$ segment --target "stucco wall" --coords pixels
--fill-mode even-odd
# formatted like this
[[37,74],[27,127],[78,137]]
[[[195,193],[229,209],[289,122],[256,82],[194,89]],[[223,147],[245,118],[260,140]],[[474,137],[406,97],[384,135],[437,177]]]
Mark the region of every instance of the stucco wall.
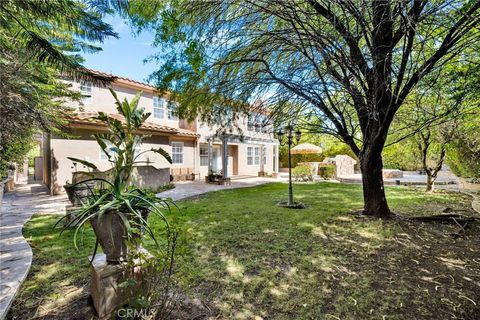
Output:
[[[138,89],[114,83],[110,86],[116,93],[119,99],[122,101],[126,98],[130,102],[138,91],[143,91],[142,95],[139,101],[139,106],[144,107],[146,111],[152,113],[152,114],[147,121],[175,128],[179,128],[179,120],[169,120],[168,118],[162,119],[155,118],[153,114],[153,101],[154,93],[151,91]],[[115,100],[108,88],[99,86],[92,86],[92,99],[91,103],[87,103],[69,102],[70,105],[82,111],[98,112],[100,111],[108,113],[117,113],[116,109]],[[71,82],[72,89],[80,92],[80,84],[76,82]],[[186,124],[181,127],[188,126]]]
[[[142,151],[160,146],[171,153],[171,141],[184,142],[184,149],[183,164],[176,164],[170,165],[159,155],[153,154],[143,155],[142,160],[146,161],[145,165],[152,165],[158,168],[168,167],[185,168],[191,168],[195,173],[200,173],[202,177],[208,174],[208,166],[200,166],[199,143],[206,143],[206,139],[216,133],[219,127],[206,125],[196,121],[189,123],[183,120],[168,120],[167,116],[163,119],[153,118],[153,98],[156,94],[152,88],[141,88],[132,83],[126,84],[120,81],[111,85],[121,100],[126,99],[131,100],[139,89],[143,91],[139,104],[152,114],[147,121],[176,128],[183,128],[195,131],[201,136],[198,140],[177,136],[157,136],[148,138],[142,146]],[[229,129],[229,133],[245,138],[246,143],[238,139],[234,142],[229,142],[229,165],[228,171],[229,175],[257,175],[260,170],[270,173],[277,171],[273,159],[275,151],[274,146],[274,139],[271,133],[258,132],[254,129],[248,131],[248,117],[244,116],[237,123],[238,128]],[[95,163],[101,171],[111,168],[107,160],[100,161],[100,151],[98,145],[90,136],[92,132],[88,130],[78,129],[73,133],[80,136],[74,141],[60,137],[53,137],[51,141],[52,159],[51,167],[52,187],[53,192],[63,192],[62,185],[71,180],[72,162],[65,158],[69,156],[80,158]],[[116,113],[115,101],[107,87],[92,86],[92,98],[90,103],[81,104],[72,102],[71,105],[81,111],[102,111],[108,113]],[[266,165],[247,165],[247,147],[265,145],[266,157]],[[72,89],[80,91],[80,83],[71,82]],[[79,164],[76,169],[84,170],[83,166]],[[278,158],[275,162],[278,168]],[[221,168],[221,160],[218,167]]]
[[[247,165],[247,153],[248,147],[259,147],[263,146],[266,153],[266,162],[263,166],[263,171],[269,174],[276,172],[274,165],[274,156],[275,152],[273,144],[249,143],[229,143],[229,153],[228,172],[230,176],[235,175],[248,175],[257,176],[259,171],[262,169],[261,158],[259,165]],[[199,166],[199,170],[202,180],[204,176],[208,175],[208,166]],[[221,148],[221,145],[215,144],[212,148]],[[198,164],[200,162],[199,151],[197,151]],[[221,170],[221,158],[219,158],[220,168]]]
[[[53,136],[50,143],[52,164],[51,183],[53,193],[64,193],[63,186],[67,181],[71,182],[71,176],[75,169],[71,160],[66,157],[74,157],[94,163],[100,171],[105,171],[111,168],[111,164],[106,160],[100,160],[101,151],[97,143],[91,136],[93,131],[82,129],[77,129],[71,133],[76,137],[70,139],[57,136]],[[194,141],[172,137],[172,141],[182,141],[184,144],[184,163],[181,165],[170,165],[161,155],[154,153],[147,153],[141,156],[138,160],[143,161],[142,165],[151,165],[158,169],[162,168],[179,167],[194,168],[195,161],[194,156]],[[141,147],[141,151],[161,147],[171,154],[170,138],[166,136],[153,136],[146,139]],[[87,170],[83,165],[77,164],[77,170],[82,171]]]
[[[247,144],[239,144],[238,149],[239,164],[238,175],[258,175],[258,173],[262,168],[262,159],[260,156],[260,162],[258,165],[254,164],[252,165],[248,165],[247,158],[248,147],[262,147],[262,144],[254,144],[251,143]],[[263,144],[266,155],[266,162],[263,166],[263,171],[269,174],[274,173],[273,160],[273,145],[269,144]]]

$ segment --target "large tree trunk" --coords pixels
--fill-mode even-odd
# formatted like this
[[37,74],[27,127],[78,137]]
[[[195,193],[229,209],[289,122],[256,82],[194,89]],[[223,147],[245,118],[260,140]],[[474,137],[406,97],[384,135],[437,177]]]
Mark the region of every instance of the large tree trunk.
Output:
[[363,214],[383,218],[387,218],[391,217],[391,213],[389,209],[385,194],[382,171],[383,165],[381,155],[376,155],[368,151],[360,157],[362,176],[364,203],[364,207]]

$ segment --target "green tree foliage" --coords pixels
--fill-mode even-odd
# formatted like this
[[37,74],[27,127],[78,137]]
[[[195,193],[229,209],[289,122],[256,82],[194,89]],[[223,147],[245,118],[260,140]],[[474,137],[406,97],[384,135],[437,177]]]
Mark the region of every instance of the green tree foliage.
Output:
[[[358,157],[353,152],[350,147],[340,140],[334,137],[325,134],[311,133],[303,133],[301,143],[306,142],[322,147],[322,153],[318,154],[292,154],[292,167],[296,167],[297,163],[306,162],[320,162],[329,157],[334,157],[337,155],[348,155],[358,161]],[[288,167],[288,146],[282,146],[279,151],[280,165],[285,168]]]
[[386,147],[383,151],[382,155],[384,166],[384,168],[391,169],[399,169],[405,171],[414,171],[421,170],[422,166],[420,156],[418,153],[414,137],[409,139],[406,139],[393,145]]
[[20,52],[5,39],[4,34],[0,33],[0,40],[3,44],[0,49],[0,95],[0,176],[4,176],[9,163],[19,161],[27,152],[33,141],[33,136],[38,129],[49,131],[61,129],[64,124],[63,119],[69,111],[64,105],[64,99],[70,98],[74,99],[78,96],[71,92],[66,84],[60,81],[53,70],[39,62],[27,60]]
[[[423,170],[427,175],[427,190],[431,192],[437,175],[447,156],[456,174],[468,171],[460,169],[478,163],[475,154],[479,144],[477,136],[480,128],[475,122],[480,104],[479,100],[480,88],[478,84],[479,57],[478,52],[472,45],[464,54],[445,66],[442,74],[434,73],[429,76],[424,83],[413,90],[393,123],[388,143],[383,153],[384,163],[390,167],[405,170]],[[460,149],[466,148],[458,153],[463,154],[462,160],[457,156],[455,145]]]
[[455,174],[462,177],[467,177],[478,182],[480,177],[480,86],[480,60],[478,56],[480,53],[480,49],[476,49],[477,59],[473,61],[473,67],[461,70],[464,77],[468,80],[464,83],[464,87],[471,95],[471,112],[463,115],[459,120],[459,125],[453,140],[447,151],[447,163]]
[[478,30],[480,1],[367,1],[311,0],[290,1],[274,0],[237,0],[191,1],[168,0],[156,16],[146,15],[156,33],[156,43],[163,49],[156,58],[162,65],[152,76],[163,90],[172,90],[175,100],[180,102],[180,113],[190,115],[207,114],[216,106],[228,107],[234,110],[250,104],[260,98],[262,106],[271,110],[279,117],[289,119],[308,119],[303,124],[308,131],[328,133],[342,139],[359,158],[363,174],[365,214],[384,216],[390,215],[385,195],[381,170],[383,165],[381,155],[393,120],[413,88],[429,73],[457,55],[463,49],[479,38]]
[[460,124],[455,134],[452,142],[449,146],[447,152],[447,163],[453,172],[458,176],[470,178],[473,178],[474,181],[478,181],[480,177],[480,113],[477,112],[466,116]]
[[106,9],[109,2],[100,0],[87,2],[68,0],[39,1],[33,0],[5,0],[0,2],[0,30],[5,38],[14,45],[18,52],[22,52],[25,58],[43,63],[72,76],[108,82],[111,78],[103,76],[84,68],[81,63],[82,59],[78,52],[94,52],[102,49],[92,43],[102,42],[108,37],[118,37],[111,27],[101,20],[101,11]]
[[4,176],[10,162],[17,161],[26,154],[33,140],[33,135],[39,130],[60,132],[64,127],[64,119],[69,111],[64,105],[65,99],[74,99],[79,97],[69,90],[68,86],[59,79],[59,75],[102,82],[111,81],[109,77],[99,76],[93,72],[82,67],[80,52],[94,52],[100,50],[93,42],[101,42],[107,37],[116,36],[110,26],[101,21],[100,8],[111,10],[112,5],[107,1],[97,1],[83,2],[67,0],[41,1],[29,0],[21,1],[5,0],[0,2],[0,176]]

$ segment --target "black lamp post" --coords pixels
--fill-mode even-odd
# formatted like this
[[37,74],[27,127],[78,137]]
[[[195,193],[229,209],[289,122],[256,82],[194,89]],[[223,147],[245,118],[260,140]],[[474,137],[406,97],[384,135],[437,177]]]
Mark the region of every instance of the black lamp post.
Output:
[[[277,137],[279,141],[280,145],[284,145],[285,142],[288,146],[288,156],[289,178],[289,191],[288,198],[287,207],[294,207],[296,206],[294,202],[293,195],[292,179],[291,168],[292,167],[291,162],[291,147],[294,143],[294,137],[297,144],[301,138],[301,133],[299,129],[295,130],[292,124],[288,124],[284,129],[280,128],[277,132]],[[286,141],[283,141],[283,138],[286,134]]]

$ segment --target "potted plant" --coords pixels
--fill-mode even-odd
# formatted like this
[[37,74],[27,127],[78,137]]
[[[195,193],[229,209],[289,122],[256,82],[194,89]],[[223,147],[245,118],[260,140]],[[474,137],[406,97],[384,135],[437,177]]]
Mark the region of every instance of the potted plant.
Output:
[[[138,106],[141,91],[129,103],[126,99],[121,102],[114,91],[110,90],[115,99],[118,113],[123,116],[124,121],[111,117],[101,111],[95,119],[104,122],[108,128],[108,133],[98,133],[93,135],[113,167],[108,177],[95,177],[79,182],[73,185],[87,184],[95,181],[96,186],[82,201],[81,207],[70,214],[75,215],[65,227],[75,227],[74,242],[76,247],[76,237],[80,228],[89,222],[93,228],[97,241],[94,254],[99,243],[109,262],[119,262],[126,261],[129,253],[129,248],[138,247],[142,236],[146,233],[156,242],[155,237],[147,222],[150,213],[158,215],[169,226],[163,212],[169,208],[165,200],[159,199],[154,195],[129,184],[129,179],[134,165],[138,163],[139,156],[147,152],[154,152],[162,156],[171,163],[170,155],[164,150],[160,148],[154,148],[135,154],[135,147],[140,144],[146,136],[140,134],[141,127],[150,115],[144,108]],[[96,171],[96,166],[88,161],[70,158],[73,161],[77,161]]]
[[212,169],[209,174],[205,177],[206,183],[219,184],[220,179],[223,177],[221,174],[214,173]]

